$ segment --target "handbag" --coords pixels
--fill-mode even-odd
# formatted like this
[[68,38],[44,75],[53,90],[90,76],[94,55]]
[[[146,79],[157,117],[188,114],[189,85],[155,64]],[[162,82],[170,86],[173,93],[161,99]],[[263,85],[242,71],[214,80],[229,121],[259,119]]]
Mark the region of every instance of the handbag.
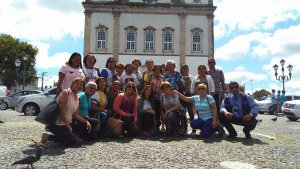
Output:
[[105,127],[107,134],[119,137],[122,137],[123,135],[123,124],[124,122],[122,120],[115,118],[115,116],[111,117],[109,117],[106,122],[106,127]]
[[[43,109],[40,112],[36,117],[35,120],[43,124],[50,125],[54,125],[58,117],[60,110],[60,103],[56,101],[57,96],[55,96],[53,100]],[[67,91],[68,93],[69,96],[69,91]]]
[[42,109],[40,113],[36,116],[35,120],[43,124],[50,125],[55,124],[56,120],[57,119],[59,114],[60,109],[59,107],[60,105],[55,99],[49,103],[44,109]]

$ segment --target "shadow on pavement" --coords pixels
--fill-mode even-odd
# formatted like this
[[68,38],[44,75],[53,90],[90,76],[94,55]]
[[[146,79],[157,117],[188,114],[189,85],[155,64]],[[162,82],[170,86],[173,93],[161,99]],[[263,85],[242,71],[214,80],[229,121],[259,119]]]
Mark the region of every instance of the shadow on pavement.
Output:
[[262,141],[256,138],[249,139],[239,137],[232,139],[224,138],[224,140],[234,143],[242,143],[243,145],[250,146],[255,145],[253,144],[267,145],[268,143]]

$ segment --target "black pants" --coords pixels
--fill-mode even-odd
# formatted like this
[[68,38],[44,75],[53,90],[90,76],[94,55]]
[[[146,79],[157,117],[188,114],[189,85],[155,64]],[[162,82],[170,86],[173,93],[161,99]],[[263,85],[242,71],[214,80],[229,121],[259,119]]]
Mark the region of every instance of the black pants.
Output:
[[257,121],[253,116],[250,121],[245,121],[241,118],[237,118],[233,116],[232,119],[228,119],[226,118],[224,113],[220,113],[219,117],[221,122],[222,122],[224,126],[231,135],[235,135],[237,134],[235,129],[234,128],[232,124],[234,124],[244,126],[243,131],[245,133],[250,133],[250,131],[254,130],[256,126],[257,122]]
[[158,130],[161,124],[161,107],[160,100],[156,100],[154,101],[155,103],[154,102],[155,108],[154,106],[155,113],[155,129],[156,129]]
[[53,141],[63,146],[68,147],[74,147],[76,144],[76,140],[74,136],[70,133],[65,125],[60,126],[58,125],[52,125],[47,127],[47,129],[54,135],[49,135],[49,140],[52,141]]
[[220,114],[220,95],[218,94],[214,94],[213,98],[214,98],[217,108],[217,113]]
[[124,133],[124,136],[129,136],[133,137],[135,135],[134,122],[134,118],[132,117],[121,117],[121,120],[124,122],[122,128],[123,126],[123,131],[127,131]]
[[[185,112],[188,111],[189,117],[190,117],[190,121],[194,120],[193,105],[192,103],[186,102],[180,99],[180,102]],[[188,93],[183,95],[187,96],[185,97],[191,97],[191,94]]]
[[141,132],[145,131],[149,132],[153,132],[154,128],[154,116],[156,115],[149,113],[143,113],[145,114],[140,114],[140,130]]
[[77,121],[74,122],[75,126],[74,124],[74,129],[75,131],[73,132],[79,133],[80,137],[85,140],[93,140],[97,139],[98,131],[97,126],[98,128],[99,122],[96,118],[83,117],[87,120],[88,120],[91,125],[91,129],[90,134],[86,128],[88,126],[84,123]]

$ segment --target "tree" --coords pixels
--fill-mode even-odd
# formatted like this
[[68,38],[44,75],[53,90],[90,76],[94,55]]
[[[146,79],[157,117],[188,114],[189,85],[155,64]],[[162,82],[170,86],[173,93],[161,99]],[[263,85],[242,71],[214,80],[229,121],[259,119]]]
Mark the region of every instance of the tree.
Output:
[[264,89],[258,91],[256,90],[253,94],[253,98],[258,100],[262,100],[260,99],[264,96],[268,96],[267,95],[271,94],[271,93]]
[[[10,88],[16,84],[16,83],[21,84],[22,84],[22,78],[21,71],[23,71],[24,70],[24,66],[26,66],[26,71],[25,69],[24,75],[26,80],[25,84],[26,84],[33,80],[36,75],[36,71],[34,67],[35,63],[35,57],[38,52],[38,51],[37,47],[34,47],[26,42],[21,42],[20,40],[15,38],[10,35],[0,34],[0,77],[3,84]],[[20,65],[18,69],[15,64],[15,63],[16,59],[19,59],[21,64]],[[27,60],[24,60],[24,56],[27,56]]]

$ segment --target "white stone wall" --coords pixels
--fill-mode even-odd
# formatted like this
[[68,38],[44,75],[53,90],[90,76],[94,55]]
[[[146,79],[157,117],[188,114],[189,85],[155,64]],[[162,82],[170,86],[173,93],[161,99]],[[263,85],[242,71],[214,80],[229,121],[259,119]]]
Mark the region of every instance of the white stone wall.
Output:
[[112,53],[113,41],[113,17],[112,13],[92,13],[91,20],[92,20],[91,25],[90,38],[91,36],[91,44],[90,49],[91,53],[96,53],[97,44],[97,40],[96,27],[100,25],[103,25],[107,27],[108,28],[107,32],[108,30],[107,44],[107,53]]
[[120,53],[125,53],[126,38],[126,34],[125,28],[129,26],[133,26],[137,28],[137,48],[136,53],[144,53],[144,28],[151,26],[156,29],[155,34],[155,54],[161,54],[162,52],[162,33],[164,28],[166,27],[170,27],[174,29],[175,29],[173,33],[174,42],[173,46],[174,52],[173,54],[179,55],[179,16],[177,15],[164,15],[142,14],[126,14],[122,13],[120,17],[120,47]]
[[191,15],[186,17],[186,54],[188,55],[192,55],[192,34],[191,30],[198,27],[199,28],[203,30],[202,35],[203,35],[203,39],[202,43],[203,47],[203,53],[200,54],[204,55],[208,55],[208,32],[207,17],[205,16],[195,16]]
[[[114,0],[92,0],[90,1],[97,2],[114,2]],[[171,0],[158,0],[157,3],[171,3]],[[185,3],[188,4],[194,4],[193,0],[185,0]],[[208,4],[208,0],[199,0],[202,2],[200,3],[198,4]],[[145,2],[142,0],[130,0],[127,2]]]

